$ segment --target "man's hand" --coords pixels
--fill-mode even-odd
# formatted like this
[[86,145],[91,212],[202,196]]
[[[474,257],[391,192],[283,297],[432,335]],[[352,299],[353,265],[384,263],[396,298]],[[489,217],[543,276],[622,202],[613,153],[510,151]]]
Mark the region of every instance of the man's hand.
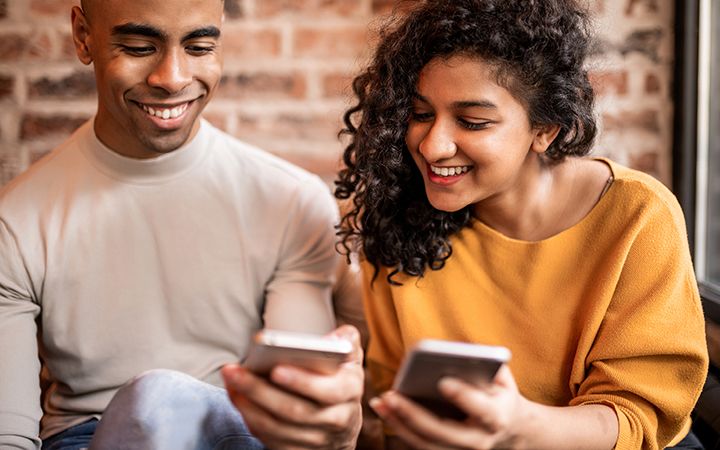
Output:
[[353,345],[353,351],[349,360],[343,364],[335,374],[323,375],[290,366],[277,366],[272,370],[269,381],[250,372],[238,364],[227,365],[221,370],[231,400],[241,413],[250,431],[268,447],[274,449],[353,449],[362,424],[361,398],[363,387],[362,351],[358,332],[354,327],[345,325],[330,333],[329,339],[348,339]]

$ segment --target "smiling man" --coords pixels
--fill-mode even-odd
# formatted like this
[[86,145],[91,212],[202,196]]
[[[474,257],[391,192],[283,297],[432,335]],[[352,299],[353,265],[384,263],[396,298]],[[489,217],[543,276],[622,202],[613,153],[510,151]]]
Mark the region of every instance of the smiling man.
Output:
[[[337,259],[334,248],[335,201],[319,178],[218,131],[200,117],[222,77],[222,0],[87,0],[72,10],[73,36],[78,58],[95,69],[98,97],[97,114],[54,151],[0,191],[0,447],[28,449],[131,448],[262,448],[351,448],[358,434],[363,380],[357,332],[351,328],[335,329],[330,295]],[[236,364],[244,358],[252,334],[263,327],[334,335],[350,339],[355,345],[354,357],[335,374],[320,376],[290,367],[278,368],[269,381],[250,374]],[[232,401],[223,385],[227,381]]]

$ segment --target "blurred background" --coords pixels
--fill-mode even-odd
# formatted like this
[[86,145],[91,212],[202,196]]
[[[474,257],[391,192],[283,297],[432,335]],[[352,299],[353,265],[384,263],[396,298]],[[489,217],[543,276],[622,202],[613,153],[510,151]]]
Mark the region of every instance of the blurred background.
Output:
[[[351,99],[349,85],[352,76],[369,56],[374,31],[382,24],[382,17],[394,8],[394,0],[225,0],[226,26],[224,30],[225,72],[220,89],[204,115],[216,126],[244,140],[249,141],[321,175],[328,182],[334,177],[342,145],[337,138],[342,114]],[[71,0],[0,0],[0,186],[61,142],[70,132],[93,114],[95,107],[93,70],[76,60],[70,32],[70,6],[79,2]],[[673,34],[674,9],[672,0],[598,0],[590,2],[597,18],[598,44],[589,66],[598,95],[598,114],[601,119],[601,132],[596,152],[654,175],[669,185],[671,181]]]

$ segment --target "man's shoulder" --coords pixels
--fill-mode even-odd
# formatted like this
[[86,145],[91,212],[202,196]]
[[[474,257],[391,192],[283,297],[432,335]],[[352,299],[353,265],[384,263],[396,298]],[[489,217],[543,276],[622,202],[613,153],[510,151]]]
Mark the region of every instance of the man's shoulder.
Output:
[[295,188],[305,186],[326,187],[321,179],[316,175],[262,148],[242,140],[212,126],[215,140],[220,147],[227,149],[228,156],[238,163],[246,179],[261,182],[265,185],[289,185]]
[[72,179],[75,171],[79,169],[78,159],[82,157],[81,146],[88,132],[92,132],[92,126],[90,120],[78,129],[62,143],[32,164],[29,168],[20,174],[0,189],[0,205],[15,199],[19,201],[28,201],[34,196],[44,196],[43,192],[55,189],[58,183],[62,183]]

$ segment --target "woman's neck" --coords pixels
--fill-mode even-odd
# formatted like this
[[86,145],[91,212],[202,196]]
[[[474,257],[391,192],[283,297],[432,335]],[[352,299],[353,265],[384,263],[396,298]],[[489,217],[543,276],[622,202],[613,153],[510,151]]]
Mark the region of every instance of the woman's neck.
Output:
[[555,164],[550,164],[536,157],[528,159],[516,185],[511,189],[476,204],[474,210],[475,216],[488,226],[510,238],[527,241],[538,241],[555,235],[573,224],[568,224],[569,213],[573,208],[573,192],[575,187],[577,172],[574,158]]

